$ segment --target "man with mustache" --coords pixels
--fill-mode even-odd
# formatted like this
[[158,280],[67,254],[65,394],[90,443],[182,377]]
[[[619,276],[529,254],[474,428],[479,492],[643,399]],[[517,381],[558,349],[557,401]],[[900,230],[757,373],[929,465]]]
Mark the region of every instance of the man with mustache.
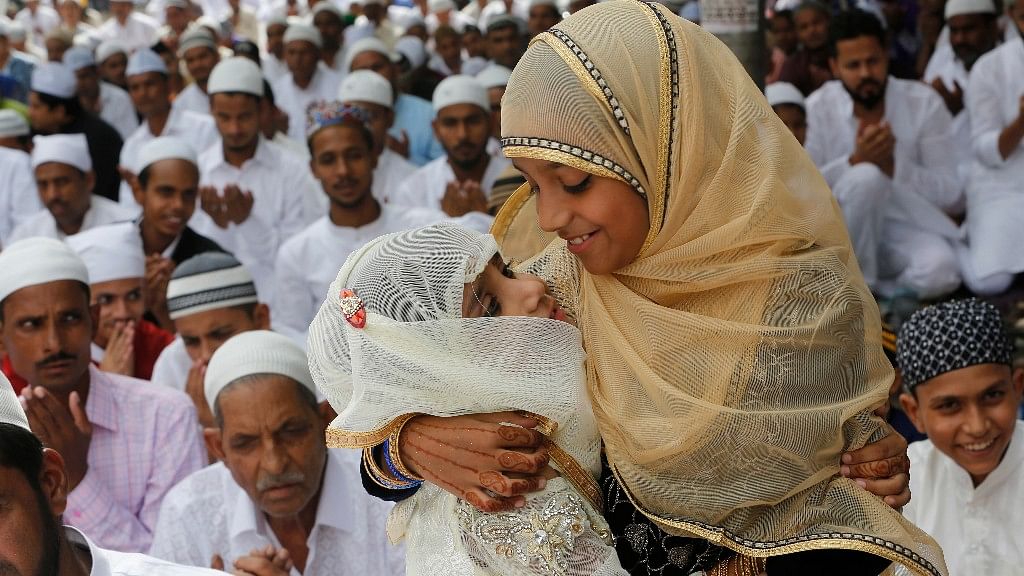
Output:
[[45,209],[39,211],[20,222],[6,239],[7,245],[25,238],[40,236],[62,240],[66,237],[99,226],[131,218],[131,213],[113,201],[93,193],[95,177],[85,134],[62,134],[64,135],[36,136],[33,140],[34,146],[31,157],[31,164],[39,198]]
[[357,472],[359,452],[326,449],[325,430],[333,414],[326,402],[319,403],[304,351],[285,336],[260,329],[239,334],[223,344],[211,358],[205,377],[205,396],[216,423],[204,431],[208,449],[222,461],[187,477],[164,500],[151,551],[155,557],[196,566],[208,566],[254,576],[285,576],[296,571],[306,576],[386,575],[404,573],[404,553],[387,543],[385,524],[389,506],[362,493]]
[[181,479],[202,466],[205,459],[192,404],[184,394],[132,378],[103,372],[91,364],[90,347],[95,325],[95,312],[90,310],[89,277],[84,263],[67,244],[48,238],[32,238],[13,244],[0,253],[0,270],[9,271],[0,276],[0,340],[4,351],[3,372],[20,394],[31,427],[46,446],[59,452],[65,460],[68,491],[65,521],[88,534],[98,545],[120,551],[143,552],[149,548],[161,501],[169,489]]
[[875,15],[854,9],[834,17],[830,33],[830,66],[837,79],[828,82],[807,99],[807,150],[834,192],[847,224],[856,255],[868,285],[876,295],[887,297],[908,292],[924,300],[952,293],[960,284],[961,278],[954,247],[959,238],[959,230],[949,216],[959,210],[962,197],[952,145],[951,117],[941,97],[929,85],[889,77],[884,28]]
[[434,93],[433,104],[435,115],[433,131],[444,148],[446,155],[430,162],[410,175],[399,187],[393,198],[395,204],[440,209],[450,216],[457,217],[476,211],[486,213],[487,199],[495,181],[510,163],[502,154],[492,155],[486,151],[492,133],[490,103],[486,89],[474,77],[455,75],[447,78],[440,83]]

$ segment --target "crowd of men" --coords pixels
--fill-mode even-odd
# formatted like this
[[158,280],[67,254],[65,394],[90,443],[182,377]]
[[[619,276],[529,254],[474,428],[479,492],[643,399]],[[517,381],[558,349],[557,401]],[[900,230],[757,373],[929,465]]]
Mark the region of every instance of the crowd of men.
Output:
[[[497,208],[525,180],[502,154],[497,141],[503,90],[529,39],[594,0],[470,0],[419,0],[403,6],[380,0],[152,0],[141,5],[126,0],[0,0],[0,349],[6,382],[0,381],[0,507],[20,494],[38,534],[17,534],[25,575],[59,555],[63,574],[100,564],[119,574],[200,573],[210,568],[249,575],[402,574],[404,555],[385,538],[388,505],[363,493],[357,454],[325,448],[324,430],[333,415],[312,384],[305,358],[306,331],[347,255],[381,234],[449,220],[487,232]],[[882,302],[907,296],[917,302],[1011,293],[1024,264],[1024,228],[1015,221],[1024,211],[1024,0],[1003,6],[995,0],[862,0],[855,6],[779,1],[770,10],[768,102],[812,158],[838,201],[867,283]],[[942,438],[940,416],[926,417],[920,390],[941,372],[926,374],[903,393],[904,432]],[[1011,554],[1004,543],[975,539],[947,548],[976,572],[983,558]],[[9,522],[0,515],[0,573],[10,559]],[[1017,534],[995,512],[979,521],[988,533]],[[932,499],[980,490],[987,474],[972,474],[973,485],[956,485]],[[1017,410],[1023,377],[1015,373],[1003,398]],[[699,2],[691,0],[674,9],[699,24]],[[978,496],[979,508],[997,510],[1004,499]],[[1002,472],[1007,487],[1020,486],[1022,474]],[[986,308],[957,327],[973,334],[970,322],[992,312]],[[1013,436],[1013,417],[999,429],[1003,439]],[[921,525],[939,521],[917,506]],[[1005,354],[977,361],[1003,363]]]

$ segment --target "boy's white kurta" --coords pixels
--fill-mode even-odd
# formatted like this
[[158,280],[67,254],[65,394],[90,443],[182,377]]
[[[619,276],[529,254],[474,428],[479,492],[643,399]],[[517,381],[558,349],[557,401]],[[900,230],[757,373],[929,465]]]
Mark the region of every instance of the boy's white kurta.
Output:
[[289,119],[288,137],[301,142],[306,142],[306,112],[310,104],[319,101],[329,101],[337,99],[341,76],[320,63],[309,84],[306,88],[299,87],[295,82],[290,72],[277,80],[272,86],[276,106],[287,114]]
[[100,118],[116,129],[123,139],[127,140],[138,127],[139,123],[130,97],[126,91],[115,85],[101,81],[99,85],[100,89],[99,97],[100,103]]
[[89,576],[221,576],[225,573],[207,568],[180,565],[167,562],[144,554],[118,552],[101,548],[95,544],[81,532],[70,526],[63,527],[67,543],[73,548],[87,555],[90,561]]
[[[404,180],[388,201],[400,205],[421,207],[436,210],[441,210],[441,203],[446,191],[448,183],[456,181],[455,173],[448,162],[447,156],[442,156],[421,167]],[[489,196],[495,181],[511,162],[502,156],[491,156],[480,185],[485,197]]]
[[23,151],[0,147],[0,248],[10,243],[10,237],[14,229],[22,222],[43,209],[37,191],[31,166],[31,156]]
[[[55,219],[48,209],[43,209],[38,211],[17,225],[6,241],[7,245],[25,238],[34,237],[45,237],[63,240],[66,236],[59,228]],[[91,204],[85,215],[79,233],[92,228],[129,220],[133,217],[132,211],[104,197],[93,195],[91,199]]]

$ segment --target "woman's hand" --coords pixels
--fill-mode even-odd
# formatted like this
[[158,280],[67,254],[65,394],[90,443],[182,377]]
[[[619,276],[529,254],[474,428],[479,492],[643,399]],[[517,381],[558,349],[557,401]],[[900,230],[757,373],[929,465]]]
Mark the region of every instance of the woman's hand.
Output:
[[884,438],[859,449],[846,453],[842,457],[841,474],[854,480],[868,491],[883,498],[885,503],[898,510],[910,501],[909,479],[910,463],[907,454],[907,441],[898,433],[894,431]]
[[525,505],[524,494],[545,488],[544,470],[549,460],[548,452],[542,443],[543,435],[534,429],[539,424],[536,420],[511,412],[449,417],[418,416],[405,423],[399,438],[399,452],[403,463],[412,472],[470,503],[481,511],[490,513],[511,510]]

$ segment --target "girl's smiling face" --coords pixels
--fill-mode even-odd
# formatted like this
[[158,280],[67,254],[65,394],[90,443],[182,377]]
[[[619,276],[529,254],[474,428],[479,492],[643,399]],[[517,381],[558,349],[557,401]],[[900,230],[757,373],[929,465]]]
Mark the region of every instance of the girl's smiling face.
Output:
[[642,248],[651,226],[647,201],[629,185],[616,179],[598,176],[569,166],[550,161],[526,158],[515,158],[514,164],[526,178],[535,195],[539,222],[543,230],[556,233],[567,242],[567,249],[577,256],[586,270],[593,274],[610,274],[633,262]]
[[467,318],[509,316],[518,316],[548,318],[567,322],[571,322],[552,295],[548,293],[546,283],[538,277],[527,274],[516,274],[495,255],[474,282],[465,284],[462,309],[463,317]]

